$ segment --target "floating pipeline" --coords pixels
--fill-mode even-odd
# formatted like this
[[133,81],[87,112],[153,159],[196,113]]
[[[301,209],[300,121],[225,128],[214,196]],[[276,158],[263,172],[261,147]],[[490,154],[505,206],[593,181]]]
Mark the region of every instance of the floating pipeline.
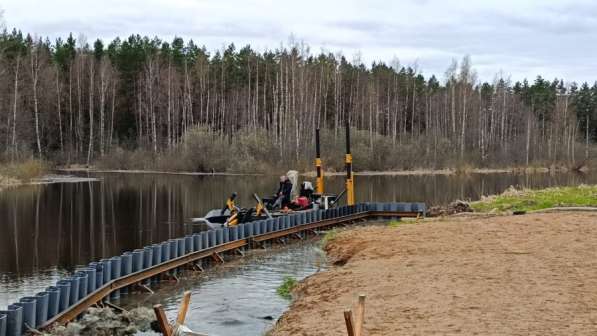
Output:
[[199,266],[203,258],[221,260],[219,253],[260,246],[268,241],[272,241],[293,235],[300,236],[312,231],[363,219],[413,217],[425,216],[426,208],[425,203],[361,203],[351,206],[343,206],[325,210],[307,210],[269,219],[240,224],[234,227],[226,227],[205,231],[155,244],[117,256],[90,263],[86,266],[79,268],[70,276],[60,280],[56,284],[37,294],[21,298],[18,302],[10,305],[4,310],[0,310],[0,336],[20,336],[31,328],[44,329],[57,323],[63,324],[75,319],[91,306],[102,301],[116,300],[134,290],[139,283],[148,286],[157,284],[161,279],[161,274],[175,274],[177,270],[190,264]]

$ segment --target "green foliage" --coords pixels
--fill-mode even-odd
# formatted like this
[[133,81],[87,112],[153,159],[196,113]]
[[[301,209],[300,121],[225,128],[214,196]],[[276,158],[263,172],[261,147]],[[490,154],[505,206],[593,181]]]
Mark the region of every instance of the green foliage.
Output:
[[104,47],[103,42],[99,39],[97,39],[94,43],[94,48],[93,55],[94,53],[94,58],[99,61],[100,60],[104,54]]
[[522,95],[524,101],[532,110],[541,121],[550,119],[551,115],[550,115],[556,100],[556,96],[557,80],[551,83],[540,76],[537,76],[532,86],[524,85]]
[[401,218],[397,220],[392,220],[387,223],[387,226],[391,228],[396,228],[409,224],[414,224],[418,223],[419,220],[416,218]]
[[392,220],[386,225],[391,228],[396,228],[405,223],[399,220]]
[[65,73],[70,68],[71,64],[75,57],[76,53],[75,46],[76,46],[76,42],[71,33],[65,42],[60,37],[56,41],[54,51],[54,61],[57,66]]
[[597,185],[582,185],[573,187],[557,187],[538,190],[529,190],[531,189],[518,190],[511,188],[500,195],[488,197],[480,201],[472,203],[471,206],[475,211],[480,212],[530,211],[556,207],[589,206],[597,206]]
[[580,121],[581,127],[589,136],[591,138],[597,137],[597,82],[591,87],[585,82],[574,96],[573,105],[575,108],[578,120]]
[[288,276],[287,275],[284,279],[282,284],[278,287],[276,291],[279,296],[285,299],[290,300],[292,297],[292,291],[296,286],[298,282],[295,278]]
[[338,230],[334,228],[335,229],[328,230],[320,242],[321,247],[324,248],[325,246],[336,238],[338,234]]

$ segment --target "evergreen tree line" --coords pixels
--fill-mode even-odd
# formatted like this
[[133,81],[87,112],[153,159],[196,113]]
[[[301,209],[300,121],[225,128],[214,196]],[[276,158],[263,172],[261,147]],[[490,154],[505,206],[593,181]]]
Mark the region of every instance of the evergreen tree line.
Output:
[[202,140],[211,142],[226,156],[227,145],[259,136],[275,160],[298,162],[312,156],[315,127],[325,129],[332,143],[342,142],[342,127],[347,120],[355,130],[356,148],[363,151],[362,157],[380,164],[366,167],[373,169],[432,167],[441,168],[461,162],[479,166],[546,164],[571,164],[585,160],[590,156],[591,143],[597,139],[597,85],[567,83],[562,79],[547,80],[539,76],[533,81],[513,82],[498,74],[492,82],[479,82],[468,56],[450,65],[442,78],[424,76],[414,67],[376,62],[367,67],[360,59],[347,60],[343,55],[328,53],[312,54],[306,45],[299,43],[258,53],[249,46],[238,49],[232,44],[222,50],[214,52],[178,37],[170,41],[133,35],[125,39],[116,38],[107,44],[98,39],[90,45],[83,37],[51,40],[33,37],[16,30],[4,31],[0,36],[0,149],[8,161],[31,155],[63,163],[92,162],[111,155],[118,149],[128,151],[142,150],[154,157],[180,151],[198,129],[210,135]]

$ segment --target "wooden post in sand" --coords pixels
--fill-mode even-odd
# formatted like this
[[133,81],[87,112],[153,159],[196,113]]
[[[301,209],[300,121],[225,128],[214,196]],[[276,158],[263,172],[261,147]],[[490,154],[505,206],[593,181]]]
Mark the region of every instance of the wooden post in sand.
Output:
[[365,300],[366,296],[362,294],[359,297],[357,306],[356,310],[355,331],[355,336],[362,336],[364,320],[364,319]]
[[353,320],[352,315],[352,311],[350,310],[345,310],[344,313],[344,317],[346,325],[348,336],[355,336]]
[[176,323],[179,325],[183,325],[185,321],[189,306],[190,303],[191,293],[190,291],[185,291],[183,295],[183,299],[178,313]]
[[173,336],[173,329],[178,327],[184,325],[190,302],[191,295],[191,291],[184,291],[183,298],[178,313],[175,326],[173,327],[168,321],[163,308],[162,305],[158,304],[154,305],[154,310],[158,323],[160,329],[165,336]]
[[172,329],[167,319],[163,308],[161,304],[157,304],[155,305],[154,306],[154,312],[155,312],[159,327],[162,333],[166,336],[171,336],[172,334]]
[[365,300],[366,296],[362,294],[359,297],[356,309],[355,317],[353,317],[352,310],[344,310],[344,317],[348,334],[348,336],[362,336],[364,320]]

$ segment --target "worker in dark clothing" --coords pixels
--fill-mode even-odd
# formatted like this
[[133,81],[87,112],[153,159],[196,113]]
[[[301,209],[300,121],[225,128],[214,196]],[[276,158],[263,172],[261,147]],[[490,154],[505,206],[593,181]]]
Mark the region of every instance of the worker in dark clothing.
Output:
[[303,181],[300,188],[299,196],[306,197],[307,199],[311,199],[313,195],[314,191],[312,183],[309,181]]
[[287,176],[283,175],[280,179],[279,187],[276,193],[277,198],[274,204],[274,208],[278,207],[282,209],[287,206],[290,202],[291,198],[292,187],[292,183]]

